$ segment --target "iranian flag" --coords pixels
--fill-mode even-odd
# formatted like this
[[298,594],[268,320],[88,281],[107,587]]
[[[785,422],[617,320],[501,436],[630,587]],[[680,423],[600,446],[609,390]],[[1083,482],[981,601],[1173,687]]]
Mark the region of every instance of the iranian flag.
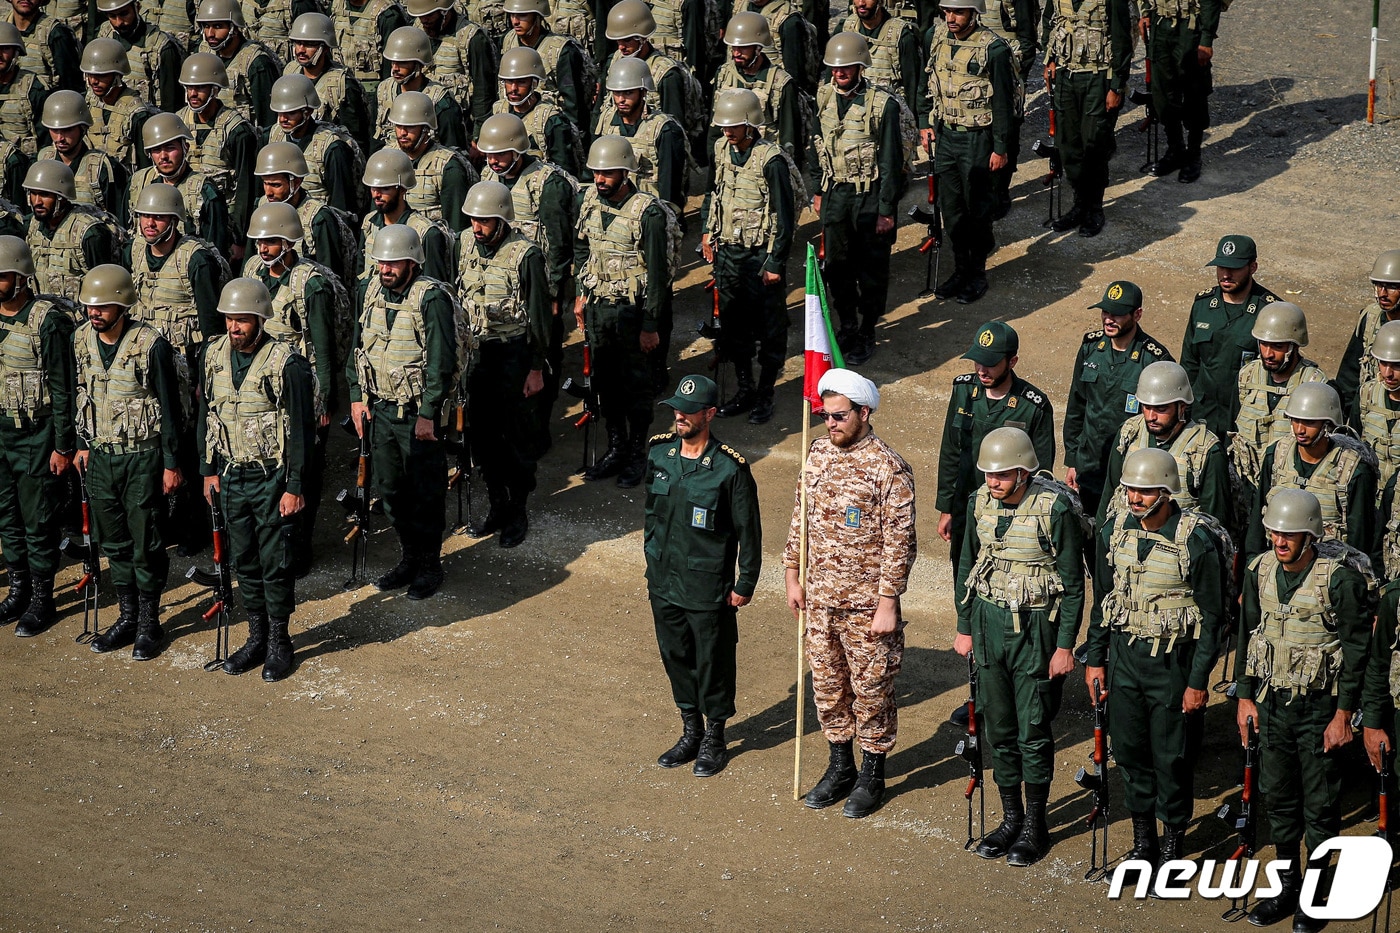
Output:
[[822,401],[817,389],[821,377],[831,368],[844,368],[844,361],[835,339],[835,332],[831,323],[824,285],[819,269],[815,248],[810,242],[807,247],[806,274],[804,384],[804,397],[810,404],[813,412],[822,411]]

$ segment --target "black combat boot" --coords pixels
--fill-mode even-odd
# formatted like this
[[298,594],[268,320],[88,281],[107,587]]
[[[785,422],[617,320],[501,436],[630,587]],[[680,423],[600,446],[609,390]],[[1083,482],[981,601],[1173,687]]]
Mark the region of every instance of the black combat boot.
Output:
[[864,818],[879,809],[883,802],[886,753],[875,753],[862,749],[862,764],[859,776],[843,809],[843,816],[850,818]]
[[527,495],[512,495],[508,512],[500,528],[499,547],[507,549],[514,548],[523,542],[527,536],[529,525],[526,505]]
[[1185,155],[1183,163],[1178,174],[1178,182],[1183,183],[1193,183],[1199,179],[1202,173],[1201,150],[1204,130],[1192,128],[1187,131],[1187,142]]
[[134,660],[141,661],[154,659],[161,653],[164,633],[159,621],[159,602],[160,594],[140,593],[135,643],[132,656]]
[[1087,211],[1081,204],[1080,197],[1076,194],[1073,205],[1069,211],[1062,213],[1060,217],[1051,223],[1051,228],[1056,232],[1062,232],[1077,228],[1083,223]]
[[[1307,868],[1311,870],[1318,870],[1320,873],[1313,897],[1315,903],[1324,904],[1328,902],[1335,869],[1330,854],[1319,859],[1308,859]],[[1294,913],[1292,933],[1318,933],[1327,926],[1328,921],[1324,919],[1315,919],[1304,912],[1300,906]]]
[[1020,835],[1025,817],[1020,783],[1010,787],[998,787],[1003,810],[1002,823],[994,830],[985,836],[975,850],[977,855],[985,859],[995,859],[1003,857]]
[[755,405],[756,395],[751,365],[735,363],[737,382],[736,393],[718,407],[717,416],[724,418],[733,417],[747,412]]
[[269,624],[267,614],[263,611],[254,611],[248,610],[248,637],[244,645],[224,661],[223,670],[230,675],[242,674],[262,664],[267,655],[267,639]]
[[1016,867],[1027,867],[1042,859],[1050,850],[1050,841],[1046,817],[1046,811],[1050,785],[1026,782],[1026,812],[1021,832],[1007,853],[1007,864]]
[[444,580],[445,576],[439,553],[433,553],[422,557],[415,576],[407,591],[407,597],[412,600],[420,600],[428,598],[435,594]]
[[875,349],[875,343],[873,333],[873,324],[871,332],[867,333],[866,329],[863,324],[855,339],[844,357],[846,364],[854,366],[864,365],[873,356]]
[[808,808],[819,809],[828,807],[846,798],[851,792],[857,781],[857,770],[855,766],[852,739],[841,743],[831,742],[828,768],[821,779],[805,797],[804,803]]
[[774,414],[774,392],[770,389],[766,391],[760,391],[748,418],[748,424],[759,425],[764,424],[770,421]]
[[136,633],[139,608],[138,593],[135,586],[117,586],[119,614],[117,620],[104,632],[94,637],[90,643],[91,651],[98,653],[105,653],[122,648],[132,643]]
[[627,438],[624,430],[609,425],[607,429],[607,447],[604,453],[593,466],[584,471],[583,478],[590,481],[610,478],[618,475],[626,464]]
[[1101,233],[1106,223],[1104,211],[1101,205],[1088,209],[1078,231],[1079,237],[1090,238],[1095,237]]
[[843,356],[847,353],[853,342],[857,339],[859,330],[857,323],[843,322],[836,333],[836,342],[838,347],[842,352]]
[[[1163,829],[1159,865],[1164,865],[1171,861],[1185,858],[1184,838],[1186,830],[1185,826],[1179,826],[1163,823]],[[1150,892],[1151,896],[1158,897],[1154,881],[1154,885]]]
[[627,449],[627,457],[624,467],[618,475],[616,481],[616,485],[621,488],[633,488],[639,485],[647,474],[647,445],[645,432],[641,432],[633,438]]
[[288,631],[289,617],[271,616],[269,622],[269,629],[266,654],[261,677],[266,682],[276,682],[286,677],[293,668],[293,645]]
[[1282,889],[1278,895],[1260,901],[1248,916],[1248,921],[1255,926],[1270,926],[1295,914],[1298,910],[1302,881],[1302,875],[1300,869],[1301,855],[1299,844],[1290,845],[1276,845],[1278,857],[1292,860],[1289,868],[1279,873],[1279,881]]
[[985,295],[989,287],[986,275],[986,256],[975,259],[963,288],[956,296],[956,301],[960,304],[970,304],[975,302]]
[[509,505],[509,495],[506,489],[488,487],[489,510],[484,517],[474,518],[469,522],[468,532],[474,539],[489,536],[503,527]]
[[410,584],[416,579],[419,571],[420,558],[413,550],[406,545],[401,544],[401,558],[396,565],[376,580],[375,585],[378,590],[387,591],[401,588]]
[[1131,819],[1133,835],[1133,846],[1125,859],[1145,861],[1151,865],[1153,876],[1161,860],[1156,818],[1151,811],[1143,813],[1131,812]]
[[1149,173],[1157,177],[1164,177],[1182,168],[1186,161],[1186,154],[1181,124],[1164,123],[1163,127],[1167,144],[1167,152],[1148,168]]
[[697,711],[680,710],[680,714],[683,722],[683,732],[672,748],[665,752],[658,758],[657,763],[664,768],[674,768],[694,760],[700,747],[703,730],[703,716]]
[[32,595],[31,578],[28,570],[11,566],[8,571],[9,577],[9,591],[4,600],[0,602],[0,624],[8,624],[17,620],[28,606]]
[[724,734],[725,720],[719,719],[710,719],[707,724],[697,752],[693,772],[697,777],[707,777],[716,775],[724,769],[728,760],[726,743]]
[[20,637],[32,637],[41,634],[53,625],[56,620],[56,611],[53,596],[53,576],[43,576],[33,573],[31,584],[31,598],[27,609],[19,619],[14,633]]
[[965,257],[958,255],[953,273],[942,282],[935,285],[934,296],[939,299],[954,298],[960,293],[966,284],[968,278],[968,274],[965,268]]

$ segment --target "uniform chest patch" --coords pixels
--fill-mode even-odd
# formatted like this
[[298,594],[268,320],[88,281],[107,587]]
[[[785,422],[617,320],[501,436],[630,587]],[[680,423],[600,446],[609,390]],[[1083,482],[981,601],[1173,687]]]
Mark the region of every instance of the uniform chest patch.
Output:
[[849,507],[845,509],[844,518],[844,526],[850,528],[859,528],[861,525],[861,520],[862,514],[861,509],[854,507]]
[[1126,395],[1125,412],[1132,414],[1138,414],[1140,406],[1138,399],[1135,394],[1130,393]]
[[708,520],[709,510],[702,507],[692,507],[691,526],[697,528],[704,529],[708,527]]

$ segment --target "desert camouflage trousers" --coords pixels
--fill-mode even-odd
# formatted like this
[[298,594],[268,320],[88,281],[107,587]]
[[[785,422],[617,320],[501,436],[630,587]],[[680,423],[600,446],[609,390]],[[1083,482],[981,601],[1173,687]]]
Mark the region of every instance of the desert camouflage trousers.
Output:
[[894,748],[897,732],[897,712],[893,682],[901,669],[904,650],[904,622],[901,617],[894,633],[873,636],[870,631],[875,610],[851,610],[808,606],[806,613],[805,640],[807,659],[812,671],[815,704],[820,724],[828,742],[839,743],[854,739],[866,752],[887,753]]

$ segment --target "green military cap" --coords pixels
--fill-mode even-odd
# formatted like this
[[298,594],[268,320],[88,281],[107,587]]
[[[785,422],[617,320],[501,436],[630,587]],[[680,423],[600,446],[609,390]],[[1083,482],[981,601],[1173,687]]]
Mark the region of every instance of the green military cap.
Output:
[[1019,339],[1015,330],[1008,324],[998,321],[993,321],[985,324],[978,330],[971,347],[962,357],[985,366],[995,365],[1004,359],[1017,354],[1019,346]]
[[1141,289],[1133,283],[1119,280],[1112,283],[1107,288],[1101,301],[1089,307],[1093,309],[1100,309],[1112,315],[1129,315],[1142,308],[1143,298]]
[[1243,235],[1228,235],[1221,238],[1218,244],[1215,258],[1206,266],[1215,266],[1227,268],[1242,268],[1257,259],[1257,250],[1255,242],[1250,237]]
[[718,390],[714,381],[705,376],[695,375],[682,378],[674,395],[660,404],[685,413],[691,414],[717,406]]

